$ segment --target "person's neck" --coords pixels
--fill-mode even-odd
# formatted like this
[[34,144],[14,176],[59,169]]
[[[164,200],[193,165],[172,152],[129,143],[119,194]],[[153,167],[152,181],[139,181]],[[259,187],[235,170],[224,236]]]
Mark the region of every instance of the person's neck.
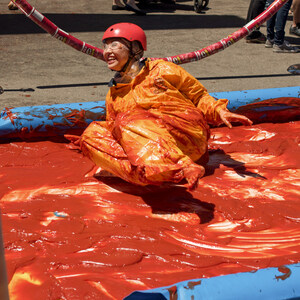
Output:
[[114,78],[117,83],[128,83],[132,81],[137,75],[140,71],[142,69],[143,65],[140,61],[134,60],[132,60],[129,64],[124,72],[118,72],[116,73]]

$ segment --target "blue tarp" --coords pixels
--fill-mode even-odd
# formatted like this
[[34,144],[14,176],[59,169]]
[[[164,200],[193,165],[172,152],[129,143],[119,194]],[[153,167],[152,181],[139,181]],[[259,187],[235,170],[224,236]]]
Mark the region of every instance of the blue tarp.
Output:
[[209,94],[217,99],[227,98],[229,101],[228,109],[234,110],[244,105],[269,99],[284,97],[291,97],[300,98],[300,86],[293,87],[284,87],[280,88],[262,89],[253,90],[233,91],[225,92],[211,93]]
[[195,299],[216,300],[254,300],[300,299],[300,263],[276,268],[271,268],[261,269],[255,272],[249,272],[233,274],[208,278],[203,278],[180,282],[170,286],[162,287],[150,290],[140,291],[134,292],[123,300],[157,300],[155,299],[170,300],[174,299],[181,300]]

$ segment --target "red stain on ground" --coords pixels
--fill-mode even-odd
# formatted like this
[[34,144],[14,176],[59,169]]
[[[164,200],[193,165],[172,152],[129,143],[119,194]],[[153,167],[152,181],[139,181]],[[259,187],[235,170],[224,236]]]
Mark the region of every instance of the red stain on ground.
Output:
[[206,169],[206,175],[195,192],[188,192],[182,185],[138,187],[116,178],[90,177],[93,164],[79,152],[69,150],[63,142],[42,141],[36,142],[12,142],[0,145],[0,188],[3,230],[11,299],[121,299],[134,291],[170,285],[180,281],[254,270],[262,268],[296,263],[300,261],[300,225],[299,184],[300,172],[299,143],[300,121],[281,124],[259,124],[251,127],[219,128],[212,129],[210,143],[210,159]]

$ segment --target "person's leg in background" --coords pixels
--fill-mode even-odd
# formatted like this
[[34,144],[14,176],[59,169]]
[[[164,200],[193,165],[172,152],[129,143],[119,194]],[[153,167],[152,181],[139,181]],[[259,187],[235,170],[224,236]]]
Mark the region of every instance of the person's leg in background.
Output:
[[[264,46],[268,48],[273,48],[273,52],[280,53],[296,53],[300,51],[298,47],[291,46],[288,42],[284,40],[285,36],[285,27],[289,11],[291,7],[293,0],[288,0],[279,10],[276,14],[271,17],[267,22],[267,40]],[[271,5],[275,0],[267,0],[267,5]]]
[[[246,22],[248,23],[255,18],[264,11],[266,3],[266,0],[251,0],[249,5]],[[266,38],[262,32],[261,32],[259,27],[258,27],[246,37],[246,42],[249,43],[264,43],[266,40]]]
[[279,10],[277,13],[277,16],[275,25],[275,29],[274,44],[278,45],[282,45],[284,43],[285,31],[285,27],[289,11],[291,7],[292,3],[293,0],[288,0]]
[[[278,12],[272,16],[272,17],[268,19],[266,25],[267,23],[267,40],[265,46],[267,48],[272,48],[274,43],[275,31],[275,27],[277,15]],[[266,1],[267,6],[271,5],[274,1],[275,0],[270,0]]]
[[300,0],[293,0],[292,6],[293,16],[293,23],[290,28],[289,33],[292,34],[299,36],[300,36]]

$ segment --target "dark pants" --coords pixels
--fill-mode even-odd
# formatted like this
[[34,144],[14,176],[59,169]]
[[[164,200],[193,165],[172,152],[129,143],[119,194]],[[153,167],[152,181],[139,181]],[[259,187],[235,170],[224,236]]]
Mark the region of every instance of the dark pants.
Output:
[[261,13],[264,11],[266,3],[267,0],[251,0],[250,3],[248,10],[247,18],[246,21],[247,23],[254,19],[256,17]]
[[[249,22],[255,18],[264,11],[266,3],[267,0],[251,0],[250,3],[248,10],[246,22],[248,23]],[[259,30],[259,28],[258,28],[248,35],[248,38],[256,38],[260,36],[261,34]]]
[[[292,0],[288,0],[280,9],[277,13],[272,16],[267,22],[267,39],[270,40],[274,40],[274,44],[278,45],[282,45],[284,43],[285,31],[285,27],[288,15],[288,13],[292,3]],[[268,6],[274,2],[274,0],[267,0],[267,4]]]

